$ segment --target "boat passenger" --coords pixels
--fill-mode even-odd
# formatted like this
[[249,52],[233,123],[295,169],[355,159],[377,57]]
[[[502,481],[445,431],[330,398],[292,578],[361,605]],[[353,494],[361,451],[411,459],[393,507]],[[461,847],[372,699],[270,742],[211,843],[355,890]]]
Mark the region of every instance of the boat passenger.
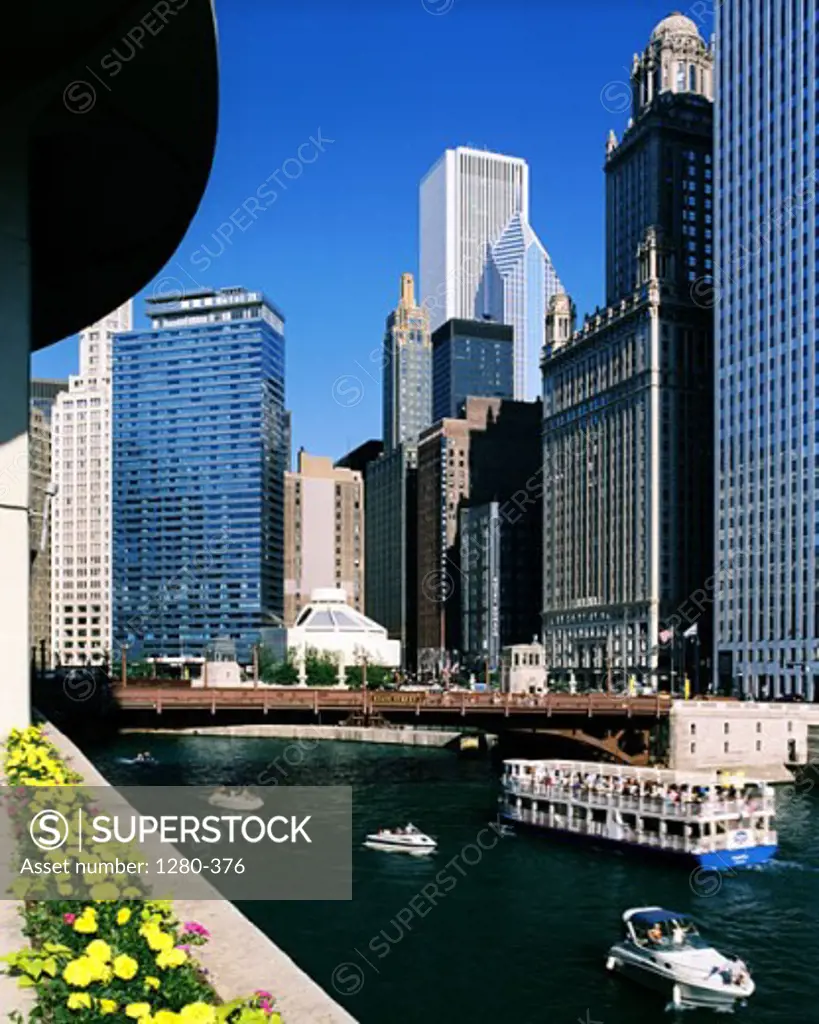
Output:
[[657,945],[661,944],[663,940],[663,933],[659,922],[656,922],[647,932],[647,936],[651,941],[653,943]]

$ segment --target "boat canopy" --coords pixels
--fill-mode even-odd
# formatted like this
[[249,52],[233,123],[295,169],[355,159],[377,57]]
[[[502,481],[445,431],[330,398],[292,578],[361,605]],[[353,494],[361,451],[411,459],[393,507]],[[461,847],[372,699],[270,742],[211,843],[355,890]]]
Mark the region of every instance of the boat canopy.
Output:
[[649,927],[659,923],[678,922],[685,922],[691,920],[687,915],[657,907],[651,907],[628,911],[624,915],[624,920],[638,926]]

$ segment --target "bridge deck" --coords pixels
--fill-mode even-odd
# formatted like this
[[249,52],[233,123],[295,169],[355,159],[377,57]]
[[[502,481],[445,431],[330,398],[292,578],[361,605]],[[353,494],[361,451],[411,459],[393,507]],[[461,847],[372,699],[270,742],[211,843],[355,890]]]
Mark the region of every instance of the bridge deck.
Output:
[[295,687],[288,689],[249,686],[244,688],[194,688],[187,685],[144,685],[131,683],[114,687],[115,699],[122,710],[189,711],[310,711],[316,714],[323,712],[404,712],[444,714],[531,716],[573,715],[657,718],[668,716],[672,700],[668,694],[636,697],[611,696],[604,694],[554,694],[538,697],[519,694],[455,693],[440,694],[407,692],[338,690],[326,688]]

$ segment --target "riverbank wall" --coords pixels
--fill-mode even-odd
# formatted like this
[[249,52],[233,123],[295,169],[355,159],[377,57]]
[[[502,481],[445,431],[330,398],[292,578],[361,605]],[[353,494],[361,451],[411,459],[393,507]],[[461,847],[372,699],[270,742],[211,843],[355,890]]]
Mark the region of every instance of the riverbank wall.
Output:
[[[441,748],[457,741],[462,734],[451,730],[420,729],[409,727],[393,727],[389,728],[284,724],[263,724],[255,725],[211,726],[172,729],[166,728],[123,728],[120,734],[161,734],[174,735],[219,736],[223,737],[310,740],[326,740],[350,742]],[[487,742],[490,747],[496,738],[487,736]]]
[[[355,1019],[338,1004],[268,937],[203,880],[202,885],[213,895],[203,900],[174,900],[174,908],[180,920],[196,920],[210,930],[211,937],[207,945],[196,948],[196,958],[209,973],[209,978],[220,997],[226,1002],[260,989],[271,991],[276,999],[276,1007],[287,1024],[356,1024]],[[61,754],[82,777],[86,785],[110,787],[109,783],[77,747],[50,723],[46,729],[48,737]],[[0,919],[0,948],[3,952],[22,947],[26,942],[20,927],[22,922],[17,910],[19,905],[6,901]],[[5,996],[16,992],[16,980],[3,976],[0,991],[0,1006],[6,1010]]]

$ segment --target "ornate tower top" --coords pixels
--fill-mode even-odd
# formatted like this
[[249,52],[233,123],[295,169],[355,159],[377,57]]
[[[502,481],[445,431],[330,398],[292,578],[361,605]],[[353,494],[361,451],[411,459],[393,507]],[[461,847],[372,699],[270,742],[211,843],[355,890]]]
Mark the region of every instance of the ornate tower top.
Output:
[[401,305],[407,307],[415,307],[414,288],[414,279],[412,273],[404,273],[401,277],[400,300]]
[[575,308],[569,296],[564,292],[558,292],[551,297],[548,312],[546,316],[546,332],[545,347],[555,349],[559,348],[570,340],[575,330]]
[[631,77],[632,93],[632,112],[635,120],[650,107],[658,96],[665,93],[691,93],[713,100],[713,77],[714,49],[703,40],[695,23],[685,15],[676,11],[658,23],[642,56],[634,54]]

